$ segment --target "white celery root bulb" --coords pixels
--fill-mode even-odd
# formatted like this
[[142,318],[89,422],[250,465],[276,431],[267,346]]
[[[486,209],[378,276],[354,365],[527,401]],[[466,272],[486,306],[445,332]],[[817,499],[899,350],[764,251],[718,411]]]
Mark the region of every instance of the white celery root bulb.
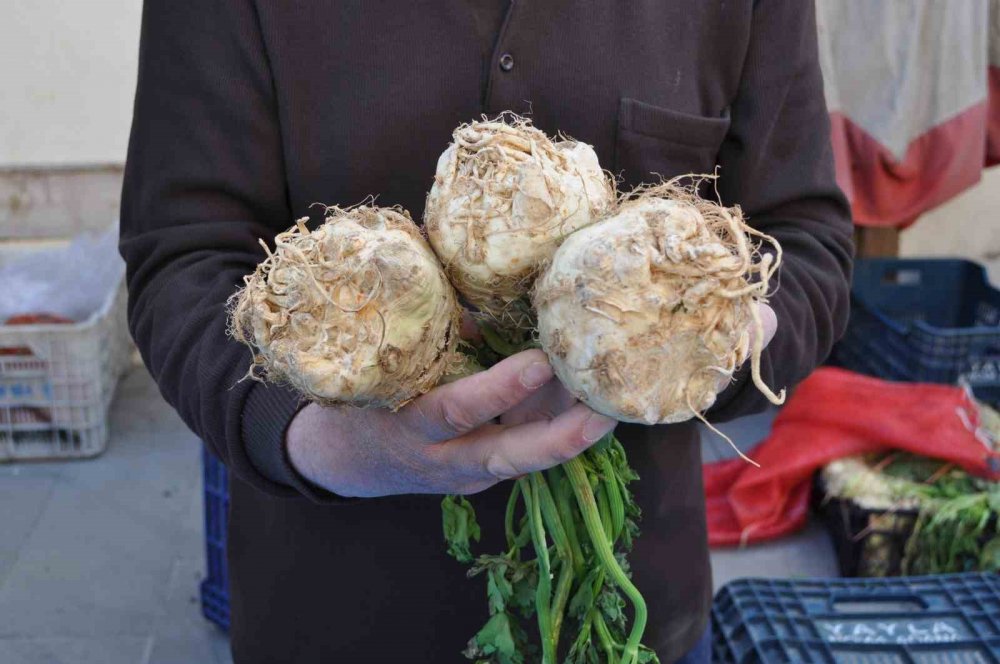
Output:
[[453,142],[438,160],[435,180],[426,202],[425,225],[431,244],[444,265],[453,284],[470,303],[506,327],[524,328],[526,308],[517,304],[527,294],[541,264],[547,262],[562,239],[578,229],[593,223],[614,201],[613,181],[602,171],[592,146],[570,140],[553,140],[521,118],[508,114],[498,120],[475,122],[458,127],[453,134]]
[[[781,259],[777,242],[746,225],[738,208],[726,208],[699,198],[693,189],[673,181],[632,194],[612,215],[568,237],[536,284],[534,295],[540,340],[564,386],[595,410],[623,421],[651,424],[679,422],[697,416],[712,405],[740,365],[749,358],[755,383],[773,402],[782,401],[760,380],[761,324],[756,304],[765,301],[769,282]],[[773,246],[774,253],[758,254],[750,242],[752,235],[763,239]]]
[[274,250],[245,281],[245,287],[231,299],[231,334],[254,350],[253,376],[291,385],[309,399],[324,404],[346,404],[395,408],[435,386],[446,372],[462,362],[456,350],[460,309],[455,294],[433,252],[408,214],[400,209],[363,206],[350,209],[328,208],[326,222],[310,233],[303,220],[276,237]]

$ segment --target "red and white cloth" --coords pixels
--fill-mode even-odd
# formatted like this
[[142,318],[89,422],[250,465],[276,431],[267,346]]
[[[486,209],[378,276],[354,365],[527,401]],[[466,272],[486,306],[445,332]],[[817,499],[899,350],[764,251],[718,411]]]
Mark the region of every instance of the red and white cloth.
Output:
[[1000,0],[817,0],[820,56],[831,119],[838,182],[850,199],[857,225],[905,228],[921,214],[978,182],[984,165],[1000,163]]

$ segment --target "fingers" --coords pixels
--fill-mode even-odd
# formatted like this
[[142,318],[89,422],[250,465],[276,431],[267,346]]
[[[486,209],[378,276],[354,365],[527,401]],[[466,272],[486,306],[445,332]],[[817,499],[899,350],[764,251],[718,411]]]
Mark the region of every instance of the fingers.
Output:
[[421,438],[431,442],[441,442],[463,435],[499,416],[518,404],[552,379],[552,369],[544,353],[538,350],[529,350],[510,357],[487,370],[437,388],[417,399],[400,411],[404,420]]
[[610,432],[618,423],[613,419],[595,412],[583,404],[578,404],[551,421],[536,421],[509,427],[493,426],[430,449],[447,464],[453,464],[474,479],[471,490],[478,491],[496,482],[559,465],[577,456]]
[[515,425],[537,420],[552,419],[561,414],[573,406],[578,400],[557,380],[551,380],[501,416],[500,423],[506,425]]
[[[766,348],[775,335],[778,323],[776,314],[772,307],[762,302],[757,304],[761,319],[763,331],[763,342],[762,347]],[[751,334],[754,334],[753,328],[751,328]]]

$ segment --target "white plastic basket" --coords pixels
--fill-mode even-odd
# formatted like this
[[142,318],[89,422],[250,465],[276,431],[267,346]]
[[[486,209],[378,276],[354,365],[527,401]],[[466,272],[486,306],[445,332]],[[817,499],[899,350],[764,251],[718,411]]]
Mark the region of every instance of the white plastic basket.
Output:
[[128,364],[132,346],[126,323],[126,295],[123,272],[115,287],[108,293],[100,309],[83,322],[71,324],[0,325],[0,461],[31,459],[58,459],[96,456],[105,450],[108,440],[108,412],[117,382]]

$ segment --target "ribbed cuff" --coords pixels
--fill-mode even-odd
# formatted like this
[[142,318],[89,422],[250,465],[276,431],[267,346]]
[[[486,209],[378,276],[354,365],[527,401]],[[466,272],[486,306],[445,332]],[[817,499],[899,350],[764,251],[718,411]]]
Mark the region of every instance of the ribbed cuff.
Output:
[[272,482],[290,487],[310,500],[320,504],[333,504],[352,501],[329,492],[309,482],[295,470],[288,456],[285,441],[286,432],[293,418],[307,403],[292,389],[257,382],[251,389],[244,403],[241,421],[242,436],[246,454],[250,462],[259,473]]

